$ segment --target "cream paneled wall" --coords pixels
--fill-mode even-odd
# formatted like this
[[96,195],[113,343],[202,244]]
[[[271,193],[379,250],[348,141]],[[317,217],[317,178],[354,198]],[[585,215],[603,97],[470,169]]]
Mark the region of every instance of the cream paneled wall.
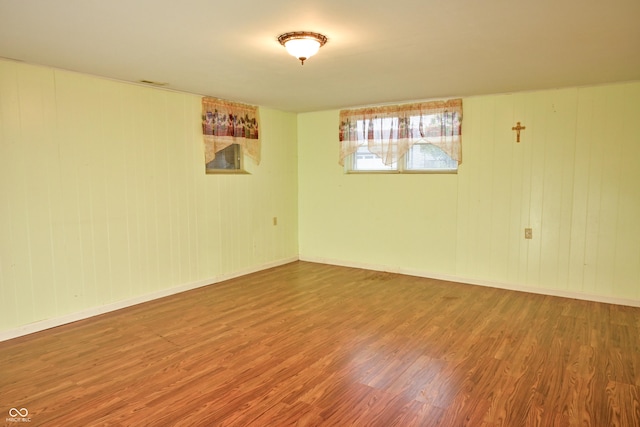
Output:
[[[203,284],[297,258],[383,269],[551,293],[610,299],[640,304],[640,172],[640,138],[635,121],[640,115],[640,83],[465,98],[463,161],[458,175],[345,175],[337,162],[337,110],[297,115],[261,108],[263,147],[261,166],[246,162],[251,176],[204,175],[199,123],[200,97],[0,60],[0,301],[0,334],[52,319],[65,319],[125,302]],[[518,120],[527,126],[518,145],[511,127]],[[533,240],[524,240],[523,228],[533,227]]]
[[[262,108],[262,163],[257,167],[247,160],[251,176],[205,175],[199,123],[200,97],[6,61],[0,61],[0,297],[3,307],[0,311],[0,332],[49,319],[55,319],[183,286],[197,285],[297,258],[298,247],[296,115]],[[278,216],[278,226],[273,226],[272,217]]]
[[[636,122],[640,114],[640,82],[527,93],[464,98],[463,141],[463,162],[457,175],[345,175],[338,164],[337,111],[300,114],[298,119],[299,169],[300,259],[367,267],[547,293],[615,301],[640,305],[640,169],[640,134]],[[526,126],[519,145],[511,128],[519,120]],[[524,240],[524,227],[533,228],[533,240]]]

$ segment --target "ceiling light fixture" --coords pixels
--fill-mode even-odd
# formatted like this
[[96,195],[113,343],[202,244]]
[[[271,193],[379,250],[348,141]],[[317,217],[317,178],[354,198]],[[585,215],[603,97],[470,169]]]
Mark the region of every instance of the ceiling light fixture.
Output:
[[303,66],[305,60],[316,54],[321,46],[323,46],[327,41],[327,37],[321,34],[313,32],[300,31],[298,32],[291,32],[283,34],[278,37],[278,41],[285,47],[288,53],[300,60]]

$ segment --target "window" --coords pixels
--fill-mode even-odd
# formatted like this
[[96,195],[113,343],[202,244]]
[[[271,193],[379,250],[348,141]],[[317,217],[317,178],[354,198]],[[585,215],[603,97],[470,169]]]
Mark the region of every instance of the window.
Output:
[[403,157],[390,165],[384,165],[382,159],[371,153],[366,146],[361,147],[351,156],[350,161],[346,165],[347,172],[424,172],[429,172],[452,173],[457,171],[458,166],[458,162],[454,160],[442,150],[436,146],[430,143],[415,143]]
[[204,159],[206,173],[246,173],[243,169],[243,162],[244,156],[251,158],[256,164],[260,164],[260,145],[258,107],[207,97],[203,97],[202,102],[202,128],[204,144]]
[[242,151],[239,144],[232,144],[216,153],[216,157],[206,164],[206,172],[209,173],[223,171],[242,171]]
[[423,172],[456,172],[461,159],[461,127],[462,99],[393,106],[375,107],[352,110],[344,110],[340,112],[340,164],[345,166],[346,172]]
[[397,162],[395,162],[390,165],[385,165],[380,157],[377,156],[370,152],[366,146],[361,146],[351,157],[351,165],[347,164],[347,169],[355,171],[391,171],[397,169]]
[[415,143],[409,150],[405,156],[405,167],[407,170],[426,171],[456,171],[458,167],[458,162],[454,160],[446,153],[441,149],[430,143]]

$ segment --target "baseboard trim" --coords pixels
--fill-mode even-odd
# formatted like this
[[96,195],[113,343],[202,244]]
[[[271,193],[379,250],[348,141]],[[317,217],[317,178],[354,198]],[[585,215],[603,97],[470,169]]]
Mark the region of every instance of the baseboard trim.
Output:
[[542,288],[537,288],[511,283],[496,282],[466,277],[439,274],[418,270],[356,262],[347,261],[318,257],[314,257],[300,256],[298,260],[302,261],[333,265],[354,268],[358,268],[375,271],[395,273],[418,277],[455,282],[473,285],[531,293],[597,302],[634,307],[640,307],[640,300],[629,299],[581,293],[577,292]]
[[238,277],[287,264],[293,262],[298,261],[298,257],[291,257],[249,268],[190,283],[185,284],[120,301],[88,309],[58,317],[35,322],[4,331],[0,331],[0,342],[41,331],[103,314],[143,303],[166,297],[202,287],[211,285]]

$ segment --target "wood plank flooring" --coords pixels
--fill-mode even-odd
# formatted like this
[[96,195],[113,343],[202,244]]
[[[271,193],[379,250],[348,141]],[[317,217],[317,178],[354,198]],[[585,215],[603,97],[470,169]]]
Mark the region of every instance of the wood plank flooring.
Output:
[[291,426],[640,426],[640,309],[465,285],[456,283],[303,262],[298,262],[16,339],[0,343],[0,420],[11,426],[26,425],[7,421],[10,408],[28,408],[30,425],[73,426]]

